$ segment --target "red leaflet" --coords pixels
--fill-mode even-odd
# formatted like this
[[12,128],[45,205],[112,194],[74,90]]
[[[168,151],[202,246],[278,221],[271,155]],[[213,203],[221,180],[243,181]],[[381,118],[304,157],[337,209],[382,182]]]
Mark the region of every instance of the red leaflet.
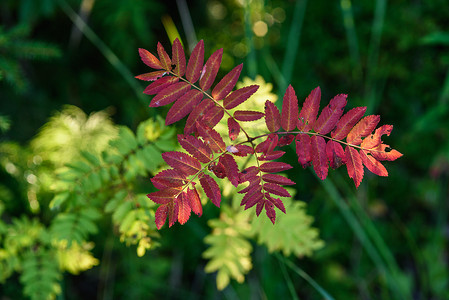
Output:
[[267,127],[270,132],[275,132],[280,129],[281,123],[280,125],[281,121],[280,114],[278,109],[271,101],[267,100],[265,103],[265,120]]
[[345,163],[345,154],[341,144],[331,140],[327,142],[326,147],[326,152],[327,158],[331,167],[335,169],[341,166],[341,165]]
[[177,199],[178,209],[178,222],[182,225],[186,223],[190,217],[191,209],[190,205],[189,204],[187,192],[182,192]]
[[338,122],[335,129],[331,134],[331,136],[335,139],[341,140],[346,137],[351,130],[354,126],[363,116],[366,110],[366,107],[357,107],[350,110],[345,114],[343,116]]
[[189,83],[183,82],[178,82],[167,87],[160,92],[154,97],[150,103],[149,107],[154,107],[163,106],[175,101],[176,100],[183,95],[189,91],[191,87]]
[[281,175],[275,174],[268,174],[270,173],[262,175],[262,179],[267,182],[269,182],[284,185],[293,185],[296,183]]
[[163,68],[161,63],[155,56],[145,49],[139,48],[138,50],[142,61],[148,66],[154,69],[161,69]]
[[384,125],[376,129],[375,133],[368,136],[364,139],[363,140],[361,144],[361,147],[365,149],[371,149],[380,145],[381,143],[381,136],[385,134],[387,134],[387,136],[389,136],[394,126],[390,125]]
[[[233,141],[238,137],[240,131],[240,127],[239,123],[235,121],[236,120],[230,117],[229,117],[227,121],[230,140]],[[238,155],[237,153],[236,155]]]
[[218,185],[213,178],[206,174],[204,174],[204,176],[200,178],[200,183],[204,191],[207,196],[212,202],[212,203],[218,207],[220,207],[221,197],[221,195],[220,190]]
[[193,175],[197,173],[201,168],[200,162],[196,159],[185,153],[180,152],[176,151],[172,151],[168,152],[162,153],[162,157],[167,164],[171,166],[171,167],[180,171],[186,175]]
[[243,65],[244,64],[240,64],[223,77],[223,79],[216,85],[212,91],[211,95],[216,101],[221,100],[226,97],[229,93],[234,87],[240,75]]
[[232,184],[236,187],[238,186],[239,182],[239,172],[238,166],[234,159],[231,155],[227,154],[222,155],[219,160],[223,165],[225,169],[226,175]]
[[364,175],[364,171],[362,161],[360,156],[357,150],[349,146],[347,146],[345,150],[346,164],[347,169],[349,177],[352,178],[357,189],[361,182]]
[[264,172],[271,173],[281,172],[292,168],[292,166],[286,163],[280,162],[266,162],[260,166],[260,170]]
[[213,172],[218,178],[222,179],[226,177],[226,171],[224,166],[220,161],[218,162],[215,161],[208,165],[208,170]]
[[170,58],[166,52],[164,48],[160,42],[158,42],[157,46],[157,50],[162,67],[166,70],[169,71],[171,70],[171,62]]
[[172,76],[168,76],[159,79],[147,86],[143,93],[149,95],[153,95],[158,93],[167,87],[173,84],[179,80],[179,78]]
[[305,168],[309,166],[312,159],[311,152],[312,151],[311,146],[311,139],[309,135],[305,134],[298,134],[296,137],[296,151],[298,158],[298,162],[303,166],[301,167]]
[[260,112],[254,111],[235,111],[234,114],[234,118],[240,121],[252,121],[257,120],[263,117],[264,115],[265,114]]
[[187,198],[189,202],[189,205],[192,211],[199,216],[203,215],[202,214],[202,206],[199,195],[196,189],[197,188],[189,189],[191,188],[187,189]]
[[257,186],[261,186],[260,185],[261,182],[260,177],[256,176],[254,180],[249,181],[249,185],[245,188],[242,190],[238,191],[238,193],[243,194],[247,193],[248,192]]
[[359,153],[362,161],[365,166],[373,173],[379,176],[388,176],[388,173],[384,166],[377,160],[372,156],[371,155],[367,155],[362,149]]
[[188,63],[187,67],[186,76],[188,81],[192,83],[195,83],[199,78],[201,74],[201,71],[203,67],[204,57],[204,44],[203,40],[200,40],[193,50]]
[[357,123],[349,133],[346,139],[348,143],[352,144],[353,145],[357,145],[361,144],[362,140],[361,137],[365,137],[369,135],[375,128],[379,122],[380,120],[380,116],[378,115],[370,115],[365,117]]
[[240,174],[240,180],[241,182],[250,181],[256,177],[258,177],[259,171],[260,170],[256,167],[254,165],[243,170]]
[[266,201],[265,206],[266,214],[267,216],[273,224],[275,224],[276,214],[275,210],[274,210],[272,202]]
[[315,135],[311,137],[311,154],[313,165],[315,172],[322,181],[327,177],[328,173],[328,166],[326,152],[326,143],[323,137]]
[[316,119],[318,113],[321,95],[320,87],[313,89],[303,104],[303,106],[299,114],[298,129],[305,132],[309,131]]
[[330,102],[322,111],[320,115],[316,121],[313,125],[313,129],[318,133],[323,134],[323,135],[328,133],[334,128],[342,114],[347,102],[346,97],[347,99],[347,94],[340,94],[333,98]]
[[200,79],[200,87],[205,91],[209,89],[212,85],[218,72],[221,62],[223,51],[222,47],[221,49],[216,50],[210,57],[207,61],[202,70],[202,73]]
[[396,150],[389,147],[389,145],[383,144],[380,145],[369,152],[373,157],[380,161],[384,161],[385,160],[389,161],[393,161],[402,156],[402,154]]
[[245,205],[245,210],[253,206],[259,201],[263,198],[262,190],[262,186],[258,185],[254,185],[254,187],[247,192],[244,196],[242,200],[240,206]]
[[253,154],[254,152],[253,148],[249,146],[245,145],[235,145],[237,146],[233,146],[237,149],[237,152],[231,152],[235,155],[239,156],[243,156],[243,157],[248,155],[249,154]]
[[285,207],[283,203],[279,198],[275,198],[271,196],[268,194],[266,194],[267,199],[272,203],[280,210],[284,213],[286,213]]
[[207,163],[210,162],[210,161],[213,156],[213,154],[211,150],[204,142],[193,136],[189,135],[178,135],[178,141],[182,147],[194,157],[203,163]]
[[179,38],[176,38],[173,43],[172,52],[172,62],[175,66],[175,68],[173,72],[179,76],[183,76],[185,72],[186,66],[186,60],[183,47],[178,39]]
[[267,154],[261,155],[259,158],[260,161],[268,161],[275,160],[283,156],[286,152],[282,151],[274,151]]
[[195,125],[197,121],[201,120],[205,114],[208,110],[215,106],[214,102],[211,100],[207,98],[208,99],[205,99],[198,105],[194,108],[187,119],[184,131],[185,135],[190,134],[196,132],[197,130]]
[[180,120],[186,116],[192,111],[194,107],[196,107],[202,98],[202,92],[196,89],[192,89],[178,99],[173,105],[168,112],[165,123],[167,126]]
[[256,214],[258,217],[263,209],[264,205],[266,201],[267,200],[262,200],[264,201],[259,201],[256,206]]
[[288,135],[283,136],[279,139],[278,146],[281,147],[291,144],[295,138],[295,136],[290,134],[286,134]]
[[156,227],[159,229],[161,229],[164,224],[166,220],[169,208],[168,205],[162,205],[160,206],[159,206],[155,213],[155,219]]
[[136,79],[147,81],[153,81],[159,78],[165,74],[167,72],[164,70],[160,70],[162,71],[156,71],[148,73],[146,73],[135,76]]
[[217,125],[223,117],[224,115],[224,111],[221,107],[217,106],[215,106],[208,110],[207,110],[204,116],[204,120],[203,120],[206,125],[212,128],[215,127],[216,123]]
[[207,146],[209,146],[212,150],[213,151],[217,153],[224,152],[226,148],[226,146],[220,134],[213,129],[207,126],[206,126],[202,123],[196,122],[196,126],[198,130],[199,135],[202,136]]
[[245,87],[236,90],[229,95],[225,98],[223,104],[226,109],[230,109],[234,108],[239,105],[245,101],[253,94],[258,90],[259,86],[257,85],[253,85]]
[[154,176],[151,180],[154,186],[160,190],[164,189],[168,187],[180,187],[184,185],[186,177],[181,173],[180,173],[176,170],[172,169],[168,169],[160,172]]
[[295,130],[297,126],[298,122],[298,100],[294,91],[293,86],[289,85],[284,95],[283,100],[282,111],[281,126],[284,130],[289,131]]
[[277,184],[273,183],[266,183],[263,185],[263,189],[272,194],[274,194],[283,197],[291,197],[290,193],[284,188]]
[[180,192],[180,190],[175,188],[167,188],[165,189],[147,194],[147,197],[157,204],[166,204],[173,201],[174,197]]

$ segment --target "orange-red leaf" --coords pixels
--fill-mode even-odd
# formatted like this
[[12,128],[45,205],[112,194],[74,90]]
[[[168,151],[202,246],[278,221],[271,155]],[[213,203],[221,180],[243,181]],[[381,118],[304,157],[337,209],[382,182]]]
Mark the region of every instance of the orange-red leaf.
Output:
[[186,223],[190,217],[191,211],[191,206],[190,208],[187,192],[183,192],[178,196],[177,200],[178,208],[178,222],[182,225]]
[[371,149],[376,147],[380,145],[381,143],[381,139],[382,135],[387,134],[387,136],[389,136],[394,126],[390,125],[384,125],[376,129],[375,133],[368,136],[364,139],[363,140],[361,144],[361,147],[365,149]]
[[311,149],[311,156],[314,169],[319,178],[323,180],[327,177],[328,173],[328,165],[326,153],[326,143],[323,137],[314,135],[312,136],[310,141]]
[[286,163],[280,162],[266,162],[260,166],[260,170],[264,172],[271,173],[273,173],[285,171],[292,168],[292,166]]
[[211,156],[212,158],[213,154],[211,150],[204,142],[193,136],[189,135],[178,135],[178,141],[182,147],[194,157],[203,163],[207,163],[211,161]]
[[157,229],[159,229],[160,230],[165,223],[167,216],[169,208],[167,205],[162,205],[158,207],[155,213],[155,221]]
[[340,143],[331,140],[327,142],[326,147],[326,152],[327,158],[331,167],[335,169],[341,166],[345,161],[345,153]]
[[243,87],[234,91],[225,98],[223,104],[226,109],[231,109],[236,107],[247,100],[253,94],[258,90],[259,86],[257,85],[253,85],[249,86]]
[[215,79],[219,69],[221,62],[223,51],[222,47],[213,53],[207,61],[202,70],[202,73],[200,79],[200,86],[204,91],[209,89],[212,85]]
[[147,81],[153,81],[159,78],[165,74],[167,72],[164,70],[160,70],[162,71],[156,71],[148,73],[146,73],[135,76],[136,79]]
[[201,120],[207,112],[209,110],[216,105],[214,103],[211,99],[206,98],[195,107],[187,119],[184,131],[185,134],[189,134],[193,133],[197,131],[196,126],[196,122]]
[[226,149],[226,145],[223,140],[220,134],[213,129],[207,126],[203,125],[203,123],[197,122],[196,121],[196,126],[198,130],[199,135],[202,136],[205,142],[212,150],[213,151],[217,153],[224,152]]
[[204,57],[204,44],[203,40],[200,40],[193,50],[191,55],[187,66],[186,77],[189,82],[194,83],[198,80],[201,74],[201,71],[203,67]]
[[379,122],[380,120],[380,116],[378,115],[369,115],[360,120],[353,128],[349,133],[346,139],[348,143],[355,145],[357,145],[361,144],[362,140],[361,138],[364,137],[368,136],[375,128]]
[[193,212],[199,216],[203,215],[202,214],[202,206],[200,198],[196,188],[192,188],[194,189],[187,189],[187,198],[189,202],[190,207]]
[[180,120],[189,114],[198,104],[202,98],[202,92],[196,89],[192,89],[178,99],[173,105],[168,112],[166,117],[165,124],[169,125],[176,122]]
[[171,60],[169,56],[166,52],[164,48],[160,42],[158,42],[157,46],[157,50],[161,65],[165,70],[170,71],[171,69]]
[[239,182],[239,177],[238,166],[236,162],[233,157],[229,154],[223,154],[225,155],[221,156],[219,161],[222,163],[225,169],[226,175],[232,184],[236,187],[238,186]]
[[234,141],[238,136],[240,132],[240,127],[239,123],[235,121],[236,120],[230,117],[229,117],[227,122],[228,126],[229,138],[230,136],[231,141]]
[[179,76],[183,76],[185,72],[186,66],[186,60],[184,50],[178,38],[176,38],[173,43],[172,52],[172,62],[175,66],[175,68],[173,72]]
[[388,146],[390,145],[382,144],[380,145],[369,152],[375,158],[380,161],[385,161],[385,160],[389,161],[393,161],[401,157],[402,155],[403,154],[397,151],[398,150],[392,149]]
[[212,203],[218,207],[220,207],[221,199],[221,193],[218,185],[213,178],[206,174],[200,178],[200,183],[204,191],[207,196],[212,202]]
[[313,125],[313,128],[315,132],[319,133],[324,135],[328,133],[334,128],[342,114],[347,102],[346,97],[347,99],[347,94],[340,94],[331,99],[328,105],[324,107],[320,115],[316,121]]
[[201,168],[200,162],[196,159],[185,153],[176,151],[172,151],[168,152],[162,153],[162,157],[166,163],[176,170],[180,171],[186,175],[193,175],[197,173]]
[[298,134],[296,137],[296,153],[298,157],[298,161],[304,169],[305,168],[309,166],[310,166],[310,162],[312,161],[311,146],[311,139],[309,135],[307,134]]
[[267,100],[265,103],[265,119],[266,125],[269,131],[271,132],[275,132],[280,129],[281,124],[281,119],[280,114],[278,109],[271,101]]
[[150,103],[149,107],[157,107],[166,105],[175,101],[189,91],[191,88],[190,84],[185,82],[178,82],[167,87],[160,92],[154,97]]
[[157,174],[152,178],[151,177],[151,181],[155,187],[162,190],[168,187],[180,187],[184,185],[186,177],[181,173],[173,169],[168,169],[162,171]]
[[331,135],[334,139],[341,140],[346,137],[351,130],[355,125],[363,116],[366,110],[366,107],[357,107],[350,110],[342,116],[342,117],[338,122],[335,129],[332,133]]
[[371,155],[367,155],[362,149],[359,153],[362,161],[365,166],[373,173],[379,176],[388,176],[388,173],[384,166],[377,160],[372,156]]
[[281,175],[268,173],[263,175],[262,174],[262,179],[267,182],[269,182],[284,185],[293,185],[296,183],[291,180]]
[[316,119],[318,113],[321,95],[320,87],[313,89],[303,104],[303,106],[299,114],[298,129],[307,132],[309,131]]
[[265,114],[260,112],[254,111],[241,111],[239,110],[234,112],[234,118],[240,121],[252,121],[257,120],[263,117],[264,115]]
[[139,48],[139,54],[141,58],[142,61],[148,66],[154,69],[162,69],[163,67],[161,63],[155,56],[145,49]]
[[211,93],[212,97],[216,100],[221,100],[227,96],[229,94],[236,84],[241,72],[243,65],[244,64],[240,64],[223,77],[221,81],[215,86]]
[[158,93],[167,87],[173,84],[179,80],[179,78],[172,76],[165,76],[167,77],[160,78],[149,85],[146,88],[143,93],[149,95],[153,95]]
[[180,190],[176,188],[167,188],[159,191],[154,192],[147,194],[147,197],[157,204],[166,204],[173,201],[176,194],[178,194]]
[[289,131],[295,130],[297,126],[298,122],[298,100],[294,91],[293,86],[289,85],[285,93],[283,98],[282,111],[281,126],[284,130]]
[[364,175],[364,171],[362,161],[360,155],[357,150],[349,146],[347,146],[345,150],[346,164],[347,169],[349,177],[352,178],[357,188],[360,184]]

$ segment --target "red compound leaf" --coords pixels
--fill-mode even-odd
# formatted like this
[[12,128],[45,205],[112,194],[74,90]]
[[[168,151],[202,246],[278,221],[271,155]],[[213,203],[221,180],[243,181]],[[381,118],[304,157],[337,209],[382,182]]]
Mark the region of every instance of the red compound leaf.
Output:
[[221,196],[220,189],[218,185],[213,178],[206,174],[200,178],[200,183],[204,191],[207,196],[212,202],[212,203],[218,207],[220,207],[221,200]]
[[166,52],[164,48],[160,42],[158,42],[157,47],[157,51],[159,56],[160,62],[164,70],[170,71],[172,68],[171,64],[171,60],[169,56]]
[[204,55],[204,44],[203,40],[200,40],[193,50],[191,55],[187,66],[186,77],[189,82],[193,84],[194,83],[200,78],[202,67],[203,69]]
[[334,97],[326,107],[324,107],[320,115],[316,121],[313,125],[313,128],[315,132],[319,133],[324,135],[330,132],[335,126],[342,115],[347,102],[347,95],[341,94]]
[[209,89],[212,85],[218,72],[221,62],[223,51],[223,49],[218,49],[213,53],[207,61],[202,70],[202,73],[200,79],[200,85],[201,89],[205,91]]
[[202,141],[195,137],[190,135],[178,135],[178,141],[183,148],[196,159],[203,163],[209,163],[211,160],[213,156],[212,150]]
[[138,50],[142,61],[148,66],[151,68],[156,69],[163,69],[163,67],[161,63],[155,56],[145,49],[139,48]]
[[160,172],[154,176],[151,180],[154,186],[160,190],[169,187],[179,187],[183,186],[186,182],[186,177],[181,173],[176,170],[172,169],[168,169]]
[[292,168],[292,166],[286,163],[280,162],[266,162],[260,166],[260,170],[264,172],[271,173],[273,173],[285,171]]
[[226,109],[231,109],[236,107],[250,98],[252,94],[253,94],[258,90],[259,86],[257,85],[252,85],[250,86],[244,87],[236,90],[227,96],[224,100],[223,104]]
[[150,103],[149,107],[157,107],[166,105],[175,101],[182,96],[188,92],[191,88],[190,84],[185,82],[178,82],[167,87],[161,91],[154,97]]
[[264,113],[259,112],[255,111],[239,111],[239,110],[234,112],[234,117],[236,120],[243,121],[254,121],[264,117]]
[[229,94],[236,84],[241,72],[243,65],[244,64],[240,64],[223,77],[223,78],[213,89],[211,94],[214,99],[218,101],[218,100],[222,100],[224,98]]
[[167,72],[164,70],[160,70],[162,71],[156,71],[148,73],[141,74],[134,77],[137,79],[145,81],[153,81],[163,76]]
[[281,119],[280,114],[278,109],[271,101],[267,100],[265,103],[265,119],[266,125],[267,127],[270,132],[275,132],[279,130],[281,126]]
[[221,136],[218,132],[202,123],[198,122],[196,122],[196,126],[198,130],[199,135],[204,139],[206,145],[210,147],[214,152],[218,153],[223,152],[226,150],[226,146]]
[[185,153],[180,152],[176,151],[171,151],[169,152],[162,153],[162,157],[167,164],[173,168],[178,170],[182,172],[183,174],[188,175],[193,175],[197,173],[201,168],[200,162],[196,159]]
[[322,181],[327,177],[328,171],[328,165],[326,153],[326,143],[323,137],[315,135],[311,137],[311,154],[313,165],[315,172]]
[[357,150],[349,146],[347,146],[345,150],[346,164],[347,169],[349,177],[352,178],[357,188],[360,184],[364,175],[364,171],[362,161],[360,155]]
[[149,95],[154,95],[175,83],[179,80],[179,78],[172,76],[167,76],[158,79],[146,87],[146,88],[143,93]]
[[173,43],[172,52],[172,64],[176,65],[175,66],[175,69],[172,71],[176,74],[181,77],[185,74],[186,66],[186,60],[184,50],[178,38],[176,38]]
[[303,104],[303,106],[299,114],[298,129],[307,133],[311,128],[316,119],[318,113],[321,96],[321,92],[320,87],[313,89]]
[[294,91],[293,86],[289,85],[284,95],[283,100],[282,111],[281,126],[284,130],[288,131],[292,131],[296,129],[298,122],[298,100]]
[[363,116],[366,111],[366,107],[357,107],[350,110],[342,116],[342,117],[338,122],[335,129],[331,134],[332,138],[339,140],[341,140],[346,137],[351,130]]
[[364,137],[368,136],[375,128],[379,122],[380,120],[380,116],[378,115],[369,115],[360,120],[352,129],[349,133],[346,138],[347,142],[353,145],[357,145],[361,144],[362,140],[361,138]]
[[193,109],[198,105],[202,98],[202,93],[198,90],[192,89],[178,99],[176,101],[170,109],[167,114],[165,125],[169,125],[176,122],[180,120],[192,112]]
[[228,127],[228,133],[231,140],[232,141],[234,141],[238,136],[240,132],[240,126],[238,122],[234,119],[230,117],[227,121]]

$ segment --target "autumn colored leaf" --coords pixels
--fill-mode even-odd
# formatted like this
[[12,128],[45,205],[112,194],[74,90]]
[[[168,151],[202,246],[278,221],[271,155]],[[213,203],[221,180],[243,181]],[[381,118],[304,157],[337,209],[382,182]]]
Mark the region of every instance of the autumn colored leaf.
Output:
[[245,205],[245,210],[253,206],[259,201],[263,198],[262,187],[263,186],[258,185],[254,185],[253,188],[248,191],[244,196],[241,201],[240,206]]
[[259,201],[256,206],[256,215],[259,216],[263,209],[265,204],[266,200],[262,200],[264,201]]
[[218,72],[221,62],[223,51],[222,47],[213,53],[207,61],[202,70],[202,73],[200,77],[200,87],[205,91],[209,89],[212,85]]
[[158,42],[157,46],[157,50],[160,62],[162,66],[165,70],[170,71],[172,67],[171,64],[171,60],[169,56],[166,52],[164,48],[160,42]]
[[227,121],[228,127],[228,134],[232,142],[233,141],[238,137],[238,136],[240,132],[240,126],[238,122],[234,119],[230,117]]
[[225,167],[221,161],[215,162],[217,161],[215,161],[208,165],[208,170],[213,172],[215,176],[216,176],[221,179],[225,178],[227,176],[226,173]]
[[313,125],[313,128],[315,132],[319,133],[324,135],[330,132],[335,126],[342,115],[347,102],[346,97],[347,99],[347,94],[340,94],[331,99],[328,105],[324,107],[320,115],[316,121]]
[[268,192],[282,197],[291,197],[290,193],[284,188],[281,186],[277,184],[268,182],[263,185],[263,189]]
[[346,139],[348,143],[352,144],[353,145],[358,145],[362,143],[362,139],[360,138],[368,136],[375,128],[379,122],[380,120],[380,116],[378,115],[369,115],[360,120],[352,129],[349,133]]
[[280,210],[284,213],[286,213],[286,211],[285,207],[283,203],[279,198],[275,198],[267,194],[266,195],[267,199],[272,203]]
[[208,127],[212,128],[216,126],[224,116],[224,111],[222,107],[218,106],[214,106],[205,112],[205,113],[203,121]]
[[162,153],[162,157],[167,164],[173,168],[178,170],[187,175],[193,175],[197,173],[201,168],[200,162],[196,159],[185,153],[180,152],[176,151],[171,151],[169,152]]
[[311,149],[311,155],[313,166],[315,172],[322,181],[327,177],[328,173],[328,165],[326,153],[326,143],[323,137],[314,135],[312,136],[310,141]]
[[166,126],[176,122],[180,120],[189,114],[198,104],[202,98],[202,93],[198,90],[192,89],[178,99],[173,105],[168,112],[165,122]]
[[364,171],[362,161],[360,155],[357,150],[349,146],[347,146],[345,150],[346,164],[347,169],[349,177],[352,178],[357,189],[361,182],[364,175]]
[[135,76],[135,78],[140,80],[147,81],[153,81],[163,76],[166,72],[165,70],[160,70],[162,71],[156,71],[148,73],[146,73]]
[[393,161],[397,159],[402,156],[402,153],[398,152],[397,150],[393,149],[392,149],[388,146],[390,145],[382,144],[377,147],[373,149],[369,153],[375,158],[380,161]]
[[178,208],[178,222],[182,225],[186,223],[190,217],[191,212],[191,208],[189,203],[188,198],[187,192],[183,192],[178,196],[177,200]]
[[196,126],[198,130],[199,135],[202,136],[205,142],[212,150],[213,151],[217,153],[224,152],[226,149],[226,145],[223,140],[221,136],[218,132],[202,123],[196,122]]
[[212,151],[204,142],[193,136],[189,135],[178,135],[178,141],[181,146],[195,158],[199,160],[200,162],[204,163],[208,163],[210,162],[213,155]]
[[273,173],[285,171],[292,168],[292,166],[286,163],[280,162],[266,162],[260,166],[260,170],[264,172],[271,173]]
[[375,133],[370,135],[363,139],[362,144],[361,142],[361,147],[365,149],[370,149],[374,148],[378,146],[382,143],[381,139],[382,135],[387,134],[385,135],[389,136],[394,126],[390,125],[384,125],[376,129]]
[[176,38],[173,43],[172,52],[172,65],[173,63],[175,65],[175,69],[172,71],[176,74],[181,77],[185,74],[186,66],[186,60],[184,50],[178,38]]
[[224,165],[225,171],[228,178],[232,184],[236,187],[238,186],[239,182],[239,171],[238,166],[236,162],[232,156],[228,154],[223,154],[225,155],[221,156],[219,161]]
[[254,152],[253,148],[249,146],[245,145],[235,145],[234,148],[238,151],[231,152],[235,155],[239,156],[243,156],[243,157],[248,155],[249,154],[253,154]]
[[298,100],[294,91],[293,86],[289,85],[284,95],[283,99],[281,125],[282,128],[287,131],[292,131],[296,129],[298,122]]
[[255,177],[259,177],[257,175],[259,174],[259,170],[258,168],[254,166],[250,166],[242,171],[240,174],[240,180],[241,182],[250,181]]
[[256,187],[261,187],[261,180],[259,176],[255,176],[252,180],[249,181],[249,185],[245,188],[239,191],[238,192],[238,193],[243,194],[247,193],[252,190]]
[[186,124],[184,129],[184,133],[187,134],[196,133],[197,131],[196,126],[196,122],[201,120],[204,119],[204,116],[208,110],[215,106],[214,102],[210,99],[206,98],[197,105],[192,111],[189,115],[186,121]]
[[180,187],[184,185],[186,181],[185,182],[186,178],[182,173],[180,173],[176,170],[172,169],[168,169],[160,172],[154,176],[151,180],[154,186],[159,189],[163,189],[169,187]]
[[269,153],[261,155],[259,158],[260,161],[269,161],[278,159],[283,156],[286,152],[282,151],[274,151]]
[[142,61],[148,66],[154,69],[162,69],[163,67],[161,63],[155,56],[145,49],[139,48],[138,50]]
[[271,202],[267,201],[265,204],[265,209],[267,217],[268,217],[273,224],[275,224],[276,217],[276,213]]
[[214,99],[218,101],[218,100],[222,100],[224,98],[229,94],[236,84],[241,72],[243,65],[244,64],[240,64],[223,77],[221,81],[214,87],[211,94]]
[[253,94],[258,90],[259,86],[257,85],[253,85],[249,86],[243,87],[234,91],[225,98],[223,104],[226,109],[231,109],[236,107],[247,100]]
[[284,185],[293,185],[296,183],[281,175],[268,173],[263,175],[262,174],[262,179],[267,182],[279,184]]
[[331,140],[327,142],[326,147],[326,152],[327,158],[331,167],[335,169],[341,166],[341,165],[345,163],[345,153],[340,143]]
[[172,76],[167,76],[158,79],[146,87],[146,88],[143,93],[149,95],[155,95],[169,86],[175,83],[179,80],[179,78]]
[[331,133],[331,137],[338,140],[341,140],[346,137],[351,130],[363,116],[366,111],[366,107],[357,107],[350,110],[341,117],[336,126],[335,130]]
[[162,205],[158,207],[155,213],[155,221],[157,229],[161,229],[163,226],[165,224],[168,213],[169,208],[168,205]]
[[282,136],[279,140],[278,145],[279,147],[283,147],[284,146],[289,145],[295,140],[295,136],[291,134],[289,134]]
[[202,206],[200,198],[196,188],[190,189],[189,187],[187,190],[187,198],[189,202],[189,205],[192,211],[199,216],[203,215],[202,214]]
[[296,137],[296,153],[298,157],[298,161],[304,169],[305,168],[309,166],[310,166],[310,162],[312,161],[312,156],[311,139],[309,135],[305,134],[298,134]]
[[218,185],[213,178],[206,174],[200,178],[200,183],[204,191],[207,196],[212,202],[212,203],[218,207],[220,207],[221,200],[221,196],[220,189]]
[[174,188],[167,188],[159,191],[154,192],[147,194],[147,197],[157,204],[166,204],[173,201],[174,197],[180,192],[180,189]]
[[311,129],[313,124],[315,121],[318,114],[321,96],[321,92],[320,87],[313,89],[303,104],[303,106],[299,114],[298,129],[302,131],[307,132]]
[[371,155],[367,155],[362,149],[359,153],[363,164],[373,173],[379,176],[388,176],[388,173],[384,166],[377,160]]
[[204,55],[204,44],[203,40],[200,40],[193,50],[191,55],[187,66],[186,77],[189,82],[193,84],[194,83],[200,78],[202,67],[203,69]]
[[157,107],[166,105],[175,101],[183,95],[187,93],[191,88],[190,84],[185,82],[178,82],[167,87],[161,91],[154,97],[150,103],[149,107]]
[[254,111],[243,111],[237,110],[239,111],[235,111],[233,116],[234,116],[235,119],[241,121],[252,121],[257,120],[263,117],[264,115],[265,114],[260,112]]
[[280,113],[278,109],[271,101],[267,100],[265,103],[265,119],[266,125],[269,131],[271,132],[275,132],[279,130],[281,126],[281,120]]

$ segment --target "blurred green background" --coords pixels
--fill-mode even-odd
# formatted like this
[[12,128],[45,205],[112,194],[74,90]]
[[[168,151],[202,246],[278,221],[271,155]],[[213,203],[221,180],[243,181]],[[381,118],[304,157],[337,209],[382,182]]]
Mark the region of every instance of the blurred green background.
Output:
[[[272,92],[281,97],[291,82],[301,102],[318,84],[322,90],[322,106],[337,93],[349,93],[348,108],[367,105],[369,114],[381,114],[381,124],[394,124],[394,131],[385,141],[405,155],[397,161],[385,164],[390,174],[386,179],[367,174],[357,191],[343,169],[333,171],[323,183],[309,170],[297,166],[287,174],[295,183],[296,200],[307,202],[307,214],[313,218],[324,246],[307,257],[268,250],[264,244],[250,238],[252,267],[242,284],[232,280],[224,290],[217,291],[215,273],[204,272],[207,261],[201,254],[208,248],[203,239],[211,232],[210,220],[219,216],[219,211],[207,206],[201,218],[193,217],[186,225],[163,229],[160,235],[153,232],[150,250],[142,258],[137,256],[134,235],[124,236],[121,217],[89,213],[83,215],[97,227],[78,238],[83,243],[86,265],[71,270],[67,265],[54,265],[48,290],[58,299],[398,299],[449,299],[448,239],[449,167],[449,6],[446,0],[412,1],[338,1],[224,0],[220,1],[92,0],[2,0],[0,4],[0,178],[1,245],[0,258],[1,299],[46,299],[47,295],[36,295],[37,287],[30,287],[37,273],[25,276],[24,270],[50,260],[55,246],[53,237],[59,215],[76,211],[73,207],[99,207],[115,195],[96,187],[98,197],[81,204],[69,201],[62,185],[53,186],[65,164],[89,156],[80,150],[98,154],[115,146],[108,141],[126,136],[124,127],[144,132],[149,140],[160,140],[150,134],[165,136],[157,115],[164,117],[167,110],[148,108],[150,98],[143,94],[144,84],[134,79],[134,75],[149,72],[138,56],[137,48],[144,48],[154,53],[159,40],[168,51],[174,38],[180,37],[188,54],[199,39],[204,39],[207,58],[217,48],[224,48],[221,76],[239,63],[244,62],[242,75],[254,79],[259,75],[273,86]],[[122,174],[127,190],[146,193],[154,190],[149,180],[161,163],[156,154],[152,163],[132,172],[127,160]],[[174,149],[174,132],[166,134],[167,145],[154,144],[158,150]],[[285,161],[296,161],[292,150],[286,154]],[[29,258],[40,252],[37,262]],[[115,184],[115,192],[125,185]],[[67,260],[78,260],[69,253]],[[106,212],[115,210],[112,203]]]

